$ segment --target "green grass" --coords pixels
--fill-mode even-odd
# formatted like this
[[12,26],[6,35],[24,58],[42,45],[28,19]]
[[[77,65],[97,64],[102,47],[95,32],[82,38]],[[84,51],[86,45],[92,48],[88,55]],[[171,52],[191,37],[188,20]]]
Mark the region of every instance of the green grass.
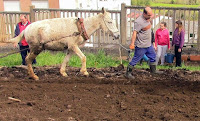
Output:
[[[0,58],[0,66],[5,66],[12,67],[10,66],[20,65],[21,63],[21,58],[20,54],[12,54],[14,55],[10,55],[6,57],[2,58]],[[1,57],[3,54],[0,55]]]
[[191,5],[177,4],[171,4],[157,3],[151,3],[152,8],[153,7],[158,7],[156,6],[161,7],[178,7],[191,8],[198,8],[200,5]]
[[[90,53],[86,54],[87,58],[87,67],[91,67],[102,68],[112,66],[116,66],[120,64],[120,61],[115,59],[112,58],[114,57],[108,56],[107,57],[103,50],[101,50],[96,54],[92,54]],[[36,59],[37,60],[37,64],[35,66],[53,65],[61,64],[65,56],[65,53],[61,52],[53,53],[55,54],[48,52],[50,51],[46,51],[39,54]],[[21,65],[21,58],[20,54],[14,54],[0,59],[0,66],[5,66],[10,67],[18,65]],[[74,55],[70,58],[69,65],[69,66],[80,67],[81,67],[81,61],[79,57],[75,55]]]
[[[183,69],[193,71],[200,71],[200,65],[198,66],[187,66],[183,63],[182,62],[182,67],[168,66],[162,66],[158,65],[157,68],[158,69],[170,69],[174,70],[179,69]],[[146,68],[144,69],[149,68],[149,65],[147,65],[144,61],[142,65],[137,64],[135,67],[138,68]]]
[[[108,67],[115,67],[119,65],[120,65],[120,60],[108,55],[107,56],[103,50],[100,50],[97,54],[87,53],[85,54],[87,58],[87,67],[103,68]],[[36,59],[37,60],[37,64],[33,66],[42,66],[47,65],[45,66],[56,65],[61,64],[65,56],[65,53],[61,52],[53,53],[55,54],[48,52],[50,51],[45,51],[38,55]],[[0,59],[0,67],[3,66],[10,67],[18,65],[21,65],[21,58],[20,54],[14,54]],[[183,64],[182,67],[178,68],[173,67],[169,66],[158,66],[158,69],[185,69],[193,71],[200,71],[200,66],[185,66],[183,62]],[[69,62],[69,66],[76,67],[81,67],[81,61],[79,57],[75,55],[73,55],[70,60]],[[149,68],[149,67],[144,61],[143,64],[140,66],[139,64],[134,67],[138,68]],[[124,66],[128,66],[128,62],[123,60],[122,62]],[[131,55],[133,56],[133,52]]]

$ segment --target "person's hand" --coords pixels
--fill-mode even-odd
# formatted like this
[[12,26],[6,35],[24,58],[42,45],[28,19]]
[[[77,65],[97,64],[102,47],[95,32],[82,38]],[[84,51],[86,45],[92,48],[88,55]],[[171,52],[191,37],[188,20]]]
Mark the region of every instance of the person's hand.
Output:
[[135,45],[134,44],[130,44],[129,47],[131,49],[135,49]]
[[170,50],[170,48],[167,49]]
[[181,52],[181,48],[180,49],[179,47],[178,52]]
[[18,44],[19,43],[14,43],[13,47],[14,46],[16,49],[18,45]]
[[154,49],[157,50],[157,48],[158,47],[154,46]]

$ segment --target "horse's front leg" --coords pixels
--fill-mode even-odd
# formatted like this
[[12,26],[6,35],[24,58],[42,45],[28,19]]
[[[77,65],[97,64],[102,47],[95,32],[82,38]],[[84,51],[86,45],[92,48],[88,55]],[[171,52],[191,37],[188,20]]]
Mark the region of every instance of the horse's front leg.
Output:
[[32,66],[32,63],[34,59],[35,59],[37,55],[32,52],[31,53],[30,52],[26,58],[27,68],[28,66],[27,70],[28,68],[28,72],[29,76],[35,80],[39,80],[39,78],[36,74],[35,76]]
[[69,77],[68,76],[66,72],[66,67],[68,64],[70,58],[72,54],[72,52],[68,50],[62,64],[60,70],[61,75],[65,77]]
[[82,64],[81,70],[80,71],[83,75],[87,76],[90,74],[87,72],[86,65],[86,57],[82,52],[77,45],[74,45],[72,48],[73,51],[80,57]]

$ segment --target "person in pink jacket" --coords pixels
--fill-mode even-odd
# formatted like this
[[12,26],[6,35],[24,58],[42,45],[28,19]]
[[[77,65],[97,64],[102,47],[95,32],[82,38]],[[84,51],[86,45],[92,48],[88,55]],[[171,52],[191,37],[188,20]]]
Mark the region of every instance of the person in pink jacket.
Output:
[[156,31],[155,36],[155,50],[157,51],[156,60],[156,64],[157,66],[159,61],[161,58],[161,65],[164,65],[165,59],[165,55],[168,48],[170,51],[170,43],[169,32],[167,28],[166,27],[166,22],[161,22],[160,24],[160,28]]

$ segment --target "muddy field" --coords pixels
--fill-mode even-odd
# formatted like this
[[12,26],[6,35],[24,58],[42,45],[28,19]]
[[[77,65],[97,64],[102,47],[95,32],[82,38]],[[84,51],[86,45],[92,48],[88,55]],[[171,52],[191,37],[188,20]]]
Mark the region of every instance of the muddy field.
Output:
[[[0,68],[0,121],[70,121],[132,121],[136,120],[141,121],[153,121],[162,120],[166,121],[171,120],[176,121],[180,120],[185,121],[200,121],[200,72],[192,72],[185,70],[162,70],[166,73],[162,75],[153,75],[149,73],[149,70],[141,69],[134,70],[135,80],[128,80],[124,77],[125,71],[124,66],[120,66],[101,69],[89,68],[90,77],[83,77],[79,72],[79,68],[68,67],[67,72],[71,76],[67,78],[59,76],[59,66],[45,67],[35,67],[34,70],[36,74],[40,77],[40,81],[35,81],[27,77],[26,67],[4,67]],[[18,99],[18,101],[12,100],[14,99]]]

